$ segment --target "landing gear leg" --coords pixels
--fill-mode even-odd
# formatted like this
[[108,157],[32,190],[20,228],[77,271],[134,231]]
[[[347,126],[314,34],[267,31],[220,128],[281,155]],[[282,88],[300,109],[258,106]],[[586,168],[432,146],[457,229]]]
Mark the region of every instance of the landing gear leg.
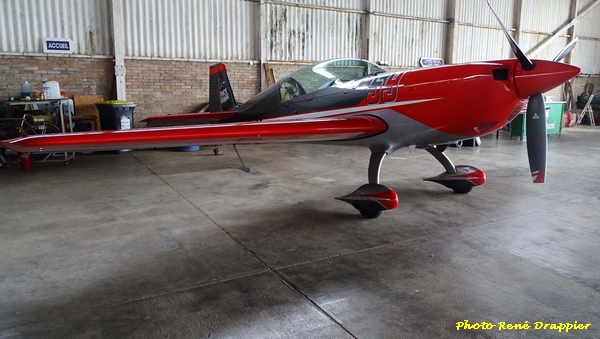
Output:
[[482,185],[486,181],[484,172],[472,166],[468,166],[464,165],[454,166],[446,154],[434,147],[428,147],[425,150],[435,157],[442,165],[445,169],[447,171],[435,177],[423,179],[425,180],[438,183],[452,189],[455,193],[462,194],[466,194],[470,192],[474,186]]
[[370,159],[368,173],[369,183],[362,186],[352,193],[341,197],[336,197],[336,199],[344,201],[350,204],[354,207],[366,218],[375,218],[379,217],[382,211],[398,207],[398,198],[396,192],[387,186],[379,184],[379,175],[382,162],[387,153],[383,152],[372,152]]

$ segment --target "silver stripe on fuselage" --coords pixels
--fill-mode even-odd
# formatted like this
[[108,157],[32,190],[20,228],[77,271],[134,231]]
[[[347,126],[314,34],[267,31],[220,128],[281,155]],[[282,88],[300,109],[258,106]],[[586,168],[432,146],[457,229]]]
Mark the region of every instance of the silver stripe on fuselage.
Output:
[[414,100],[373,105],[359,106],[352,107],[340,109],[329,110],[317,112],[292,115],[277,118],[269,119],[267,121],[279,121],[296,120],[320,118],[329,117],[333,117],[337,116],[350,114],[355,113],[362,113],[398,106],[402,106],[438,100],[443,98],[433,98],[429,99]]

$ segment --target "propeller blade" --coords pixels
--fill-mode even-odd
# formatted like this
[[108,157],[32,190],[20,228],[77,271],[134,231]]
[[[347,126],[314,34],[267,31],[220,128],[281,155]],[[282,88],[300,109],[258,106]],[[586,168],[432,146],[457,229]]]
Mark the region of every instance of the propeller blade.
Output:
[[534,183],[544,183],[546,175],[546,163],[547,143],[546,120],[545,105],[543,95],[538,93],[530,96],[527,108],[526,117],[527,148],[532,179]]
[[508,40],[512,50],[521,65],[524,71],[528,71],[533,70],[535,66],[531,60],[527,57],[523,51],[512,37],[505,26],[493,7],[492,6],[489,0],[486,0],[488,5],[502,28]]
[[569,54],[575,46],[578,41],[578,38],[576,38],[570,42],[553,60],[554,62],[558,62],[562,60],[565,56]]

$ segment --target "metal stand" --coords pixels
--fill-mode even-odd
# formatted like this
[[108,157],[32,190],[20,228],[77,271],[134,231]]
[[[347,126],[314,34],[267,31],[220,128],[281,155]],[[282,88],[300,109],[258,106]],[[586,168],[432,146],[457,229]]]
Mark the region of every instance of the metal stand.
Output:
[[233,147],[242,165],[242,170],[247,173],[250,171],[250,168],[245,165],[237,149],[236,144],[233,144]]
[[595,126],[595,121],[593,111],[591,107],[591,103],[594,97],[594,95],[590,95],[586,104],[580,113],[577,122],[576,126],[580,125],[583,118],[586,114],[588,114],[590,123],[590,126]]
[[8,163],[4,157],[4,156],[1,152],[0,154],[0,168],[7,167],[8,167]]

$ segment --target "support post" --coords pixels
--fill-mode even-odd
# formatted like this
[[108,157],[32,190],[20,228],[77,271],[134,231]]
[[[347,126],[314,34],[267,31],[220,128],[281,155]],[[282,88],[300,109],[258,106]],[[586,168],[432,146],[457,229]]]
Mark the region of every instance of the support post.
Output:
[[459,0],[448,0],[446,8],[446,19],[448,22],[446,29],[446,45],[444,53],[445,63],[448,64],[452,64],[457,62],[458,29],[457,17],[458,17]]
[[112,10],[112,24],[113,44],[113,48],[115,56],[114,62],[115,62],[114,72],[116,80],[116,92],[118,100],[126,100],[126,96],[125,77],[126,71],[124,63],[125,45],[123,18],[123,4],[122,0],[112,0],[111,4]]
[[370,60],[370,42],[372,41],[371,36],[371,0],[364,0],[364,9],[365,13],[364,22],[364,26],[362,42],[363,46],[362,57],[363,59],[372,61],[374,60]]
[[[571,0],[569,15],[569,21],[570,21],[574,20],[577,14],[577,0]],[[568,42],[569,43],[573,41],[574,39],[575,30],[575,26],[574,25],[568,28],[567,34],[569,35]],[[572,52],[565,57],[565,63],[570,64],[571,64],[572,60]]]
[[514,37],[513,37],[515,41],[519,44],[521,39],[520,40],[522,30],[521,29],[522,18],[523,4],[523,0],[515,0],[514,2],[513,15],[513,27],[515,30]]
[[260,69],[261,79],[260,78],[261,86],[261,91],[265,90],[268,86],[267,80],[265,72],[265,66],[268,61],[266,58],[268,51],[267,49],[269,37],[268,36],[269,31],[267,26],[266,21],[268,17],[267,9],[267,5],[264,0],[260,0],[259,7],[260,5],[259,13],[260,17],[259,18],[260,25],[259,50]]

